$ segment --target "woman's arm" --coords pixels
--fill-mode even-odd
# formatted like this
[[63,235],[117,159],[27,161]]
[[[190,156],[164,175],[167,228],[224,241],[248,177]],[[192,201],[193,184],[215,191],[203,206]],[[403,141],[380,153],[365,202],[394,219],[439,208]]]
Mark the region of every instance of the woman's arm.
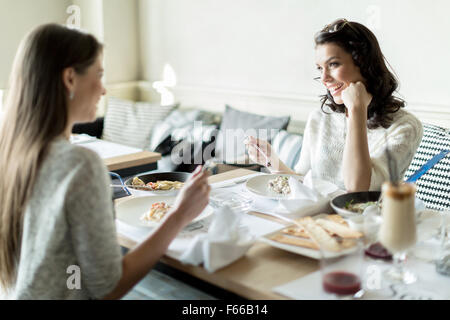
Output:
[[344,184],[348,192],[364,191],[368,191],[370,186],[372,167],[368,146],[367,129],[367,109],[371,101],[372,97],[366,90],[365,86],[362,82],[352,83],[351,85],[343,91],[342,95],[344,103],[348,111],[348,127],[345,144],[343,158],[343,172]]
[[144,241],[134,249],[124,256],[122,263],[122,276],[114,290],[104,297],[104,299],[118,299],[123,296],[148,273],[167,250],[171,242],[182,229],[193,219],[201,213],[208,203],[210,187],[207,182],[208,173],[200,171],[200,166],[194,173],[193,177],[187,182],[185,187],[181,190],[173,209],[158,229]]

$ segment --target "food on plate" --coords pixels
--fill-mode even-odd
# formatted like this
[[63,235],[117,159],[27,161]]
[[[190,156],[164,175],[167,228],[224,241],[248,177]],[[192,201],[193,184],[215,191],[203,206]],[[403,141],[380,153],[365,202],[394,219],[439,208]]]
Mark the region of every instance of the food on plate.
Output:
[[315,222],[313,218],[309,217],[305,217],[299,221],[299,222],[303,227],[313,241],[320,246],[328,250],[333,251],[340,251],[341,247],[336,238],[335,238],[323,228]]
[[331,215],[327,215],[326,219],[330,220],[343,225],[348,226],[349,226],[346,220],[341,216],[337,214],[329,214]]
[[283,235],[277,234],[273,236],[270,239],[281,243],[292,245],[304,247],[317,250],[319,249],[319,246],[315,243],[309,240],[307,240],[299,238],[288,237]]
[[281,231],[282,233],[298,237],[309,238],[309,236],[306,231],[302,228],[297,226],[293,226],[284,229]]
[[288,180],[290,179],[286,176],[277,176],[276,178],[269,180],[268,185],[269,190],[271,190],[279,194],[281,194],[285,195],[290,194],[291,191]]
[[153,203],[149,211],[144,214],[141,218],[141,220],[146,221],[151,221],[158,222],[162,220],[166,214],[166,213],[173,207],[164,202],[155,202],[157,203]]
[[351,200],[345,204],[344,209],[357,213],[363,213],[366,208],[370,206],[375,205],[378,203],[373,201],[368,202],[358,203],[354,203],[354,200]]
[[329,220],[323,219],[317,219],[315,222],[328,232],[336,235],[346,239],[360,238],[364,235],[362,233],[340,224]]
[[317,250],[322,246],[332,251],[340,251],[348,248],[355,244],[352,240],[364,236],[361,232],[351,229],[346,221],[340,215],[328,215],[324,218],[314,219],[308,216],[297,220],[299,224],[298,226],[291,226],[284,229],[279,233],[272,236],[271,239],[278,242],[288,244],[304,247]]
[[[146,184],[139,178],[138,177],[134,177],[132,181],[132,186],[142,190],[176,190],[180,189],[184,186],[184,182],[163,180],[154,182],[150,182]],[[139,188],[139,187],[143,187],[144,188]]]

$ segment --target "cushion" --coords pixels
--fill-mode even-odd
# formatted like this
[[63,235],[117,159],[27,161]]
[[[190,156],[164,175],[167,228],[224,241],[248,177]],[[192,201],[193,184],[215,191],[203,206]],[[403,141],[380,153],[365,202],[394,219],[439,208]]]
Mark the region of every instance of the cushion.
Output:
[[156,124],[161,121],[173,110],[178,106],[176,105],[162,106],[158,103],[136,102],[114,98],[109,98],[104,123],[103,139],[109,141],[142,149],[148,149],[149,144],[153,129]]
[[[156,124],[153,129],[149,147],[148,150],[154,151],[165,141],[169,138],[174,141],[181,140],[179,137],[180,134],[175,131],[179,129],[190,131],[191,128],[207,127],[214,123],[215,116],[211,113],[200,110],[192,110],[186,111],[178,110],[174,110],[162,121]],[[177,133],[178,137],[170,137],[175,133]]]
[[302,142],[303,138],[301,135],[289,133],[285,130],[281,130],[274,138],[272,144],[272,148],[274,152],[278,155],[281,161],[289,167],[293,169],[299,160],[301,152],[302,146]]
[[287,128],[290,120],[290,116],[280,117],[265,116],[241,111],[239,111],[227,105],[224,112],[221,123],[216,145],[215,154],[216,159],[229,163],[233,163],[244,156],[246,151],[244,141],[246,135],[250,135],[271,142],[278,132]]
[[[432,168],[428,171],[416,182],[417,188],[417,197],[423,201],[428,209],[437,210],[450,210],[450,156],[448,155],[441,160]],[[422,140],[414,157],[408,169],[405,174],[405,180],[409,178],[416,171],[422,167],[426,162],[443,150],[450,150],[450,137],[449,130],[444,128],[428,124],[424,124],[424,132]]]

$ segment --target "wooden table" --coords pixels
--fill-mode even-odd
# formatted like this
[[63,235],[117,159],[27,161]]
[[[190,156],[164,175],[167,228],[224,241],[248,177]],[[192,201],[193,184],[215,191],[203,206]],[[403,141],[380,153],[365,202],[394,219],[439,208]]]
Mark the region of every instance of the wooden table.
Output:
[[134,175],[138,173],[152,170],[157,169],[156,162],[161,159],[161,154],[153,152],[145,151],[129,154],[115,157],[104,159],[104,162],[107,167],[109,171],[112,171],[117,173],[123,177]]
[[[305,257],[275,248],[261,242],[257,242],[249,250],[244,257],[228,266],[213,273],[209,273],[202,267],[198,267],[190,265],[185,265],[176,260],[166,256],[163,257],[160,262],[204,281],[248,299],[285,299],[287,298],[272,292],[272,288],[294,280],[316,271],[320,269],[318,261]],[[247,175],[255,173],[252,171],[241,169],[235,170],[212,176],[209,179],[210,183],[218,182]],[[118,233],[118,237],[120,245],[127,248],[132,248],[138,243]],[[261,215],[261,216],[271,220],[271,217]]]
[[111,142],[87,136],[74,134],[71,138],[74,144],[87,148],[97,153],[103,160],[109,171],[112,171],[117,173],[123,177],[127,177],[139,173],[157,169],[157,161],[161,159],[161,154],[147,151],[143,151],[140,149]]

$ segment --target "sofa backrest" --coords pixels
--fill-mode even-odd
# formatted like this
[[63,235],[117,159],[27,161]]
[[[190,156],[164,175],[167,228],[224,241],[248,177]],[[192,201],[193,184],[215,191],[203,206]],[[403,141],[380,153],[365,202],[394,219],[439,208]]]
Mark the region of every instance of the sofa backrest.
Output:
[[[428,209],[437,210],[450,210],[450,154],[448,156],[439,161],[435,166],[428,171],[416,182],[417,188],[417,197],[423,201]],[[419,169],[429,160],[443,150],[450,150],[450,133],[448,129],[428,124],[424,124],[424,132],[422,140],[414,157],[408,169],[405,174],[405,180],[409,178],[413,173]]]

